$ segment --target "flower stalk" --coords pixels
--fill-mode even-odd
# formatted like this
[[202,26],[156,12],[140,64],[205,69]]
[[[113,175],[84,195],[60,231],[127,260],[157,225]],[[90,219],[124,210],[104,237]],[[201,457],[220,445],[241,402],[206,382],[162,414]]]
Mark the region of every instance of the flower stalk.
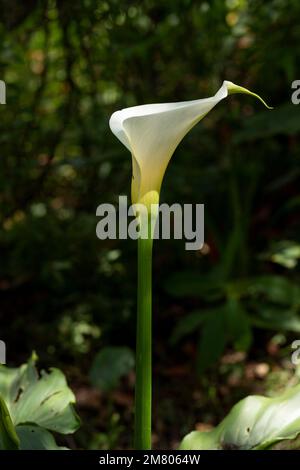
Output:
[[135,417],[134,448],[137,450],[147,450],[151,449],[151,430],[152,386],[152,261],[153,239],[153,232],[151,224],[151,213],[147,212],[139,214],[139,226],[140,232],[145,234],[138,239],[138,267],[137,322],[136,357],[136,375],[135,398]]

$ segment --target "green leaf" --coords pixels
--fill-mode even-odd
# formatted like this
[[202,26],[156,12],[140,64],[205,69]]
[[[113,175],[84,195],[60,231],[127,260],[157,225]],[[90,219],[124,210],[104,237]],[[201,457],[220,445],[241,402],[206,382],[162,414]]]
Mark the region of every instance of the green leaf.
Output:
[[24,365],[17,369],[11,369],[4,366],[0,368],[0,393],[4,398],[12,420],[15,426],[27,423],[33,423],[50,430],[65,434],[74,432],[78,429],[80,422],[73,408],[73,404],[75,400],[74,394],[67,385],[66,380],[62,372],[57,369],[51,369],[49,373],[42,371],[40,377],[35,367],[35,358],[33,357]]
[[264,306],[258,304],[257,309],[257,314],[252,314],[251,319],[251,324],[257,327],[271,330],[292,331],[296,332],[300,332],[300,317],[295,310]]
[[20,450],[69,450],[65,447],[58,447],[51,433],[47,431],[47,430],[36,425],[19,425],[16,429],[18,436],[20,440]]
[[221,450],[219,449],[248,450],[267,449],[276,443],[288,439],[295,439],[300,432],[300,385],[289,389],[279,397],[272,398],[268,398],[261,396],[249,396],[236,404],[226,418],[214,429],[208,432],[202,432],[196,431],[192,432],[185,437],[181,444],[180,449],[185,450]]
[[28,422],[33,422],[48,429],[65,434],[75,432],[79,425],[79,420],[74,411],[72,405],[76,401],[72,392],[68,387],[64,376],[60,370],[56,369],[52,369],[50,373],[42,372],[41,378],[37,382],[28,384],[21,394],[19,399],[11,407],[14,420],[16,424]]
[[247,283],[247,290],[248,294],[261,300],[271,302],[275,304],[286,305],[300,304],[300,286],[296,283],[283,276],[269,275],[259,276],[249,280]]
[[37,382],[38,378],[38,373],[36,369],[35,364],[37,357],[33,354],[26,364],[21,365],[19,368],[9,368],[5,366],[0,366],[0,393],[8,406],[11,401],[14,401],[15,397],[18,395],[22,388],[24,388],[30,383]]
[[5,403],[2,397],[0,395],[0,450],[18,450],[20,443],[10,416],[9,412]]
[[199,329],[199,327],[205,320],[207,314],[210,314],[206,311],[200,311],[196,310],[184,316],[177,324],[173,331],[171,336],[170,341],[172,345],[176,344],[177,342],[187,335],[190,334]]
[[203,276],[196,271],[184,271],[172,274],[167,280],[163,286],[167,293],[175,297],[199,297],[209,301],[220,299],[224,293],[224,284],[222,279],[218,279],[218,273]]
[[246,298],[247,311],[251,312],[250,320],[253,325],[261,328],[265,328],[273,330],[277,330],[300,331],[300,317],[299,313],[300,301],[300,288],[297,283],[285,277],[276,275],[265,275],[246,280],[243,284],[243,294]]
[[104,391],[108,391],[114,389],[118,384],[121,377],[129,373],[133,369],[135,361],[133,352],[128,347],[108,347],[103,349],[96,355],[90,371],[90,379],[93,385]]
[[236,298],[230,298],[224,308],[226,319],[228,333],[230,338],[233,342],[233,344],[236,350],[247,351],[251,345],[252,339],[251,327],[249,319],[241,303]]

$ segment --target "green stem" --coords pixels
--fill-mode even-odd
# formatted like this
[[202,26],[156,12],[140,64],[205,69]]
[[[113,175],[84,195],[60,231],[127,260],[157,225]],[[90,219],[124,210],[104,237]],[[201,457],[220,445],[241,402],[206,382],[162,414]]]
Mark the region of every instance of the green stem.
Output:
[[151,412],[152,390],[152,252],[153,240],[151,236],[150,230],[148,230],[148,239],[138,239],[138,287],[137,310],[137,331],[136,354],[136,376],[135,399],[135,425],[134,446],[136,450],[147,450],[151,449]]

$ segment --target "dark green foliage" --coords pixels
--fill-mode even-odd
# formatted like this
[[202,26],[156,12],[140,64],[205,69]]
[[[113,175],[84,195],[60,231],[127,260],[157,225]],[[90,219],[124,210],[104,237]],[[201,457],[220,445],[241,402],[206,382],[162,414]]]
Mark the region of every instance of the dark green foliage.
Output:
[[[182,241],[156,241],[154,249],[154,371],[165,388],[169,382],[163,371],[172,365],[190,366],[194,382],[186,386],[188,395],[200,378],[195,372],[215,373],[217,383],[219,357],[230,350],[247,351],[250,357],[260,354],[271,335],[283,332],[287,347],[300,333],[299,273],[299,186],[300,182],[299,121],[300,105],[291,105],[292,81],[298,79],[300,56],[300,1],[200,1],[184,0],[108,1],[84,0],[80,2],[48,0],[41,2],[0,0],[0,78],[7,83],[7,104],[0,107],[0,339],[6,340],[9,364],[21,364],[35,348],[44,365],[60,365],[77,387],[90,385],[88,372],[98,351],[105,347],[135,348],[136,248],[135,242],[123,240],[100,241],[96,237],[96,207],[103,202],[116,202],[118,194],[130,194],[131,157],[110,132],[108,122],[111,113],[119,108],[136,104],[194,99],[211,96],[226,78],[256,91],[276,109],[267,112],[248,96],[232,96],[213,111],[190,133],[176,151],[166,174],[161,197],[162,202],[205,203],[205,246],[201,252],[186,252]],[[88,443],[92,434],[105,433],[111,419],[83,407],[83,412],[95,418],[82,441]],[[118,408],[116,423],[121,415],[121,426],[131,421],[131,415]],[[174,392],[175,409],[180,408],[180,396]],[[120,447],[130,445],[125,435],[121,438]],[[180,377],[175,388],[186,384]],[[169,407],[160,405],[166,414]]]
[[116,388],[119,384],[119,380],[125,375],[126,375],[133,369],[135,361],[133,352],[129,348],[123,347],[108,347],[101,350],[95,357],[90,372],[90,380],[93,385],[104,391],[109,391]]

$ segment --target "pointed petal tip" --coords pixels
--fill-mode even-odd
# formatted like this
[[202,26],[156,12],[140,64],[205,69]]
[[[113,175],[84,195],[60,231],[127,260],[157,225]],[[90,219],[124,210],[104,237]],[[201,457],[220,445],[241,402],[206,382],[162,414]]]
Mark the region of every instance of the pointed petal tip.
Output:
[[224,80],[223,84],[226,88],[227,89],[228,95],[234,94],[241,93],[247,94],[256,98],[268,109],[271,110],[275,108],[270,106],[259,96],[259,95],[243,87],[234,84],[233,82]]

